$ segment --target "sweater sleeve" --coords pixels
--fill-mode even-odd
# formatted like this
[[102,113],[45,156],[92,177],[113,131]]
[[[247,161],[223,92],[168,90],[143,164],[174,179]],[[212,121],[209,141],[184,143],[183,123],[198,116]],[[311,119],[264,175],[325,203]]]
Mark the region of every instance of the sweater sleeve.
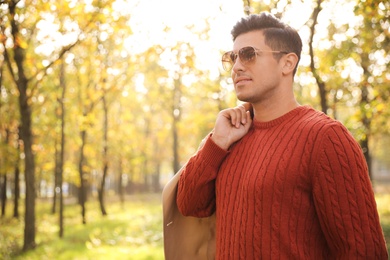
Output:
[[215,180],[220,166],[226,156],[227,156],[228,152],[222,149],[211,140],[211,135],[209,135],[204,145],[187,163],[180,177],[178,184],[177,196],[176,200],[179,211],[185,216],[204,217],[211,216],[215,210]]
[[359,145],[345,127],[336,122],[331,124],[325,129],[320,142],[316,164],[316,168],[313,178],[313,196],[322,229],[326,238],[334,259],[387,259],[388,255],[384,238],[383,232],[381,228],[374,195],[369,176],[367,165]]

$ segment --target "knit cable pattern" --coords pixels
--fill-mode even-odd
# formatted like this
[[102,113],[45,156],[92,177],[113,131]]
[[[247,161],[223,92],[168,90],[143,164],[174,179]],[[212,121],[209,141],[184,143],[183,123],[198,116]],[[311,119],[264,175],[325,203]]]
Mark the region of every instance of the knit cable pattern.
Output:
[[209,138],[199,153],[190,159],[183,171],[178,184],[177,203],[182,214],[198,217],[204,217],[216,213],[216,260],[241,259],[387,259],[386,247],[379,221],[376,205],[364,158],[359,146],[347,130],[338,122],[308,107],[299,107],[280,118],[264,123],[254,120],[250,131],[227,152],[220,149]]

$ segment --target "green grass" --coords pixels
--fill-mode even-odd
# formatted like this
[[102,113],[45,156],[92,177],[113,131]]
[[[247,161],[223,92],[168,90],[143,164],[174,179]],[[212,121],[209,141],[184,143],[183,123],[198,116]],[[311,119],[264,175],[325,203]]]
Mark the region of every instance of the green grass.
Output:
[[151,259],[164,259],[163,255],[161,199],[160,195],[140,195],[131,197],[122,205],[118,202],[105,203],[108,215],[104,217],[100,214],[98,202],[87,202],[87,225],[82,225],[81,220],[81,210],[79,205],[67,205],[65,209],[64,226],[65,224],[64,236],[61,240],[58,236],[58,214],[52,215],[50,211],[51,204],[47,202],[37,202],[37,234],[36,239],[37,245],[36,249],[25,253],[21,252],[23,240],[23,221],[6,217],[0,220],[0,259],[21,259],[25,260],[62,259],[96,260],[103,259],[138,259],[142,260]]
[[[0,218],[0,259],[21,259],[25,260],[66,259],[85,260],[116,259],[155,260],[164,259],[163,252],[162,229],[162,215],[161,198],[159,194],[155,195],[141,195],[129,197],[123,206],[118,202],[105,203],[109,215],[102,218],[98,203],[92,200],[87,203],[87,225],[81,224],[80,207],[76,205],[66,205],[64,222],[65,226],[64,238],[60,239],[58,235],[58,214],[52,215],[50,211],[52,203],[37,201],[37,234],[36,239],[37,249],[22,253],[24,219],[16,220],[11,217],[11,204],[7,209],[7,216]],[[388,249],[390,250],[390,194],[377,194],[376,198],[382,226],[385,234]]]

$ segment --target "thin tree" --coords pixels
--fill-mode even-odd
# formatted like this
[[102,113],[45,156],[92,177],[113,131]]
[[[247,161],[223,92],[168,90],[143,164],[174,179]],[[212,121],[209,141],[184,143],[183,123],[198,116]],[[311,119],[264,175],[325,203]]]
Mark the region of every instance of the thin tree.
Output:
[[103,216],[107,216],[107,212],[105,208],[104,199],[104,193],[105,189],[106,179],[108,172],[108,119],[108,107],[105,94],[104,93],[102,97],[103,109],[103,113],[104,118],[103,121],[103,175],[101,181],[100,186],[98,190],[98,195],[101,212]]
[[61,99],[59,100],[60,104],[60,114],[61,118],[60,119],[61,123],[60,146],[59,158],[58,163],[58,185],[57,189],[59,190],[59,237],[63,238],[64,232],[64,219],[63,214],[64,210],[63,187],[63,170],[65,145],[65,104],[64,106],[66,89],[65,74],[65,65],[63,59],[60,66],[60,86],[62,90]]
[[13,217],[15,218],[19,218],[19,208],[20,188],[20,145],[21,141],[19,133],[20,133],[20,126],[18,127],[17,138],[17,150],[15,163],[14,168],[14,204]]
[[16,65],[17,72],[11,64],[11,57],[9,57],[8,52],[4,44],[4,56],[13,80],[17,87],[19,94],[19,109],[21,121],[20,135],[23,142],[25,157],[25,180],[26,188],[25,211],[24,243],[23,250],[35,248],[35,236],[36,232],[35,227],[35,163],[32,147],[31,110],[30,97],[27,91],[28,90],[29,80],[26,76],[24,67],[25,57],[25,50],[22,44],[22,40],[18,22],[14,19],[17,17],[16,10],[16,6],[19,1],[13,0],[8,2],[9,16],[11,27],[11,32],[14,44],[13,49],[13,60]]
[[[24,168],[26,192],[25,205],[25,213],[24,240],[23,249],[24,251],[35,248],[36,227],[35,202],[36,195],[35,182],[35,157],[33,151],[32,110],[31,98],[35,92],[38,85],[47,73],[47,70],[68,51],[78,43],[78,40],[62,49],[56,57],[45,67],[41,70],[37,71],[35,75],[27,78],[26,71],[26,50],[29,44],[24,41],[20,31],[21,30],[16,11],[19,0],[12,0],[7,1],[8,13],[8,17],[10,25],[10,34],[13,41],[13,45],[12,49],[13,55],[9,55],[5,41],[1,42],[4,48],[4,58],[12,80],[17,87],[18,93],[20,120],[20,130],[19,134],[23,144],[25,158],[24,159],[25,166]],[[1,32],[4,35],[6,35],[4,27]]]
[[317,0],[317,4],[313,11],[311,18],[310,33],[309,43],[310,63],[310,69],[315,79],[319,89],[320,98],[321,110],[327,115],[328,107],[326,84],[321,78],[315,64],[314,43],[315,28],[318,22],[318,16],[322,9],[321,5],[323,1],[324,0]]
[[0,179],[0,188],[1,206],[1,216],[4,217],[6,212],[7,193],[6,191],[7,189],[7,174],[5,173],[1,176],[2,178],[2,182]]

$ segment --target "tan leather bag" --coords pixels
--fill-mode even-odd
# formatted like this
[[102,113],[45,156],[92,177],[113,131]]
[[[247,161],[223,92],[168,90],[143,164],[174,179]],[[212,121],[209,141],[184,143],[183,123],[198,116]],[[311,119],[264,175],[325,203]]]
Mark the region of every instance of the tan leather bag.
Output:
[[215,259],[215,215],[205,218],[185,217],[178,210],[176,202],[177,184],[184,167],[180,170],[173,177],[165,186],[162,193],[163,215],[164,252],[166,260],[187,260],[197,259],[202,260],[211,259]]

